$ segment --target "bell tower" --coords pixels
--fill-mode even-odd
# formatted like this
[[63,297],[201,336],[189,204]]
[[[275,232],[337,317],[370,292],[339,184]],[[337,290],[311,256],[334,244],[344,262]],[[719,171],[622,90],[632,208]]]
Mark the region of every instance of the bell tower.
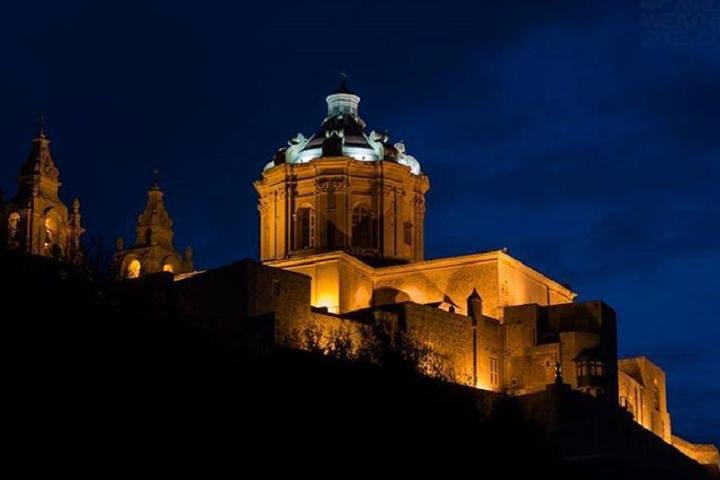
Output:
[[1,213],[0,240],[8,250],[30,254],[51,257],[70,263],[79,263],[82,259],[80,244],[80,237],[85,231],[81,224],[80,201],[75,197],[70,211],[58,196],[60,187],[59,172],[52,157],[49,139],[42,126],[32,142],[31,152],[21,167],[18,182],[18,191],[16,196],[2,206]]
[[164,271],[176,274],[192,272],[193,268],[192,250],[188,245],[182,255],[174,249],[173,240],[174,235],[173,222],[164,204],[164,195],[157,178],[147,193],[147,202],[144,211],[138,216],[134,246],[126,249],[124,245],[124,241],[120,236],[116,240],[115,267],[117,277],[121,279],[136,278],[146,274]]
[[424,256],[424,238],[425,194],[429,188],[429,181],[415,158],[407,154],[403,142],[391,144],[388,133],[365,132],[366,124],[359,115],[360,96],[348,89],[344,78],[339,87],[326,98],[327,114],[318,131],[309,138],[299,134],[288,142],[288,146],[278,150],[273,159],[265,168],[255,186],[259,199],[260,233],[260,257],[263,262],[341,250],[372,264],[393,264],[422,260]]

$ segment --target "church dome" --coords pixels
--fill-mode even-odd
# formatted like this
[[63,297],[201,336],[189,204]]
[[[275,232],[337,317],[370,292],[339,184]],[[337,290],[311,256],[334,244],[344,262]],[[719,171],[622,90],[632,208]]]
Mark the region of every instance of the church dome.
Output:
[[419,162],[413,157],[405,153],[405,146],[401,143],[391,144],[387,133],[380,133],[373,130],[369,134],[365,133],[366,123],[359,115],[360,97],[347,87],[345,78],[343,78],[338,88],[326,97],[328,112],[318,131],[308,138],[301,133],[288,141],[288,146],[278,150],[271,161],[264,168],[268,169],[283,163],[306,163],[319,158],[343,156],[352,158],[356,160],[373,162],[380,161],[391,161],[408,166],[413,174],[419,175],[421,171]]

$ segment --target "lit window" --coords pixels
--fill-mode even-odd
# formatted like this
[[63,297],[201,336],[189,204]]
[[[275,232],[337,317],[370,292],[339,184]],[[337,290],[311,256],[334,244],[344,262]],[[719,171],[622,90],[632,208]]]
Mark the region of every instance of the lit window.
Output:
[[164,271],[162,272],[167,272],[174,273],[175,269],[173,265],[168,263],[166,264],[164,264],[162,270]]
[[10,247],[15,247],[19,236],[21,218],[19,212],[12,212],[8,217],[8,226],[7,224],[8,232],[8,242]]
[[126,271],[126,277],[130,279],[139,278],[141,271],[141,263],[137,259],[133,259],[128,265]]
[[53,217],[49,217],[45,219],[45,233],[44,246],[48,253],[50,253],[51,249],[57,242],[57,223]]

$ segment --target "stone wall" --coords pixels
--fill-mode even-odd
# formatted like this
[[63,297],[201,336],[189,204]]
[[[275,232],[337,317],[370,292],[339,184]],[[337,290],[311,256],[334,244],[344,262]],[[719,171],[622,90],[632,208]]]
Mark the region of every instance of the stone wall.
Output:
[[[618,360],[618,369],[622,372],[619,376],[630,376],[632,381],[624,377],[622,383],[623,389],[619,393],[619,398],[634,400],[634,406],[635,420],[646,428],[652,431],[669,443],[672,441],[671,419],[667,409],[667,398],[665,373],[661,368],[653,363],[645,356],[622,359]],[[637,388],[635,392],[630,389]]]
[[531,347],[523,348],[522,353],[508,356],[505,363],[506,373],[506,387],[512,394],[524,394],[541,391],[549,384],[553,382],[555,377],[555,365],[560,354],[560,343],[554,343]]
[[[325,157],[307,163],[281,164],[262,172],[262,178],[254,183],[259,199],[261,261],[284,259],[293,256],[301,256],[336,250],[344,250],[369,258],[399,261],[422,260],[423,250],[424,197],[430,183],[424,174],[415,175],[405,166],[391,162],[365,162],[346,157]],[[365,239],[354,239],[353,214],[359,205],[369,213],[369,229]],[[309,245],[302,244],[300,240],[302,225],[298,213],[303,207],[311,210],[312,225],[308,234]]]
[[671,436],[672,445],[686,455],[702,465],[709,466],[717,475],[720,470],[720,455],[716,446],[711,444],[695,444],[687,441],[675,435]]
[[466,299],[475,288],[483,299],[483,315],[503,320],[505,306],[534,303],[545,305],[570,302],[576,296],[573,292],[530,268],[501,251],[493,251],[479,254],[416,262],[402,265],[374,268],[343,252],[334,252],[265,262],[271,266],[287,269],[309,275],[313,280],[311,304],[318,307],[327,307],[331,312],[343,313],[372,306],[374,300],[382,299],[381,303],[395,303],[408,300],[421,304],[444,302],[455,307],[456,312],[465,313]]
[[574,293],[567,287],[551,280],[547,277],[528,267],[504,252],[498,252],[498,280],[499,288],[498,311],[491,315],[502,318],[502,308],[511,305],[535,304],[542,305],[550,305],[571,303],[575,297]]
[[372,273],[360,267],[348,259],[338,262],[339,286],[339,312],[346,312],[366,308],[371,305],[373,293],[373,284]]
[[483,314],[496,317],[498,302],[498,271],[497,262],[493,255],[485,255],[477,258],[443,259],[419,262],[408,265],[380,268],[375,271],[375,289],[392,288],[407,294],[411,301],[421,304],[446,301],[455,304],[459,313],[465,313],[466,300],[475,288],[483,299]]
[[550,305],[546,306],[534,305],[512,306],[505,308],[504,318],[506,331],[506,387],[524,393],[539,391],[554,379],[556,362],[560,362],[563,381],[574,388],[578,387],[575,358],[587,349],[593,349],[605,365],[604,376],[605,392],[604,397],[615,404],[617,397],[617,371],[615,366],[616,350],[615,315],[611,309],[601,302],[590,302]]
[[453,379],[458,383],[474,386],[473,347],[473,332],[472,319],[466,316],[449,313],[437,308],[407,302],[403,304],[403,315],[410,337],[431,348],[443,361],[448,366]]
[[476,327],[477,335],[477,379],[476,386],[483,389],[490,390],[501,390],[505,381],[505,340],[506,330],[500,322],[493,318],[484,316],[478,319]]
[[215,318],[232,328],[232,324],[244,321],[250,317],[268,316],[275,319],[275,333],[286,331],[294,324],[307,324],[311,317],[309,301],[311,281],[309,277],[289,271],[265,266],[250,260],[244,260],[233,264],[184,278],[175,282],[184,314],[191,318]]

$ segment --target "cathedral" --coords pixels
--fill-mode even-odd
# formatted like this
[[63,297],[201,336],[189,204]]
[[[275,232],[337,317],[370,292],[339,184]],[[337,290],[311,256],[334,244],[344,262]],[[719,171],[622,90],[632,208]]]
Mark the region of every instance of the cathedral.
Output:
[[[274,154],[253,184],[258,196],[260,259],[241,264],[239,280],[232,280],[223,269],[196,271],[190,246],[181,253],[173,246],[174,227],[157,178],[148,190],[146,206],[137,219],[135,240],[130,246],[118,237],[112,271],[118,282],[135,282],[151,274],[170,277],[185,299],[183,307],[191,318],[272,317],[273,341],[277,345],[306,350],[303,332],[318,332],[317,343],[321,349],[339,335],[351,339],[352,349],[361,349],[369,326],[380,322],[401,329],[441,360],[446,380],[471,388],[518,397],[544,391],[549,384],[561,383],[609,405],[620,406],[642,427],[702,464],[718,464],[717,448],[690,443],[673,434],[668,410],[665,372],[647,357],[618,358],[616,313],[602,301],[576,302],[577,293],[500,249],[453,257],[425,259],[425,200],[431,184],[420,163],[403,142],[393,142],[385,130],[368,130],[359,108],[361,98],[343,82],[326,98],[327,113],[316,132],[307,137],[299,132]],[[2,216],[0,239],[5,249],[76,264],[82,262],[80,239],[84,232],[77,198],[69,209],[59,197],[59,172],[51,156],[48,137],[42,129],[32,141],[31,153],[21,167],[16,196],[0,204]]]
[[453,381],[480,389],[523,395],[541,391],[559,375],[572,388],[625,408],[638,423],[691,457],[718,464],[717,450],[710,446],[693,445],[672,434],[664,371],[646,357],[617,359],[616,312],[602,301],[575,302],[576,294],[568,286],[550,278],[508,254],[505,249],[447,258],[426,259],[424,253],[425,196],[431,185],[419,162],[402,142],[392,142],[386,131],[369,130],[359,112],[360,97],[343,82],[326,98],[327,112],[317,132],[307,138],[301,133],[290,139],[264,168],[255,185],[259,201],[260,260],[265,265],[309,276],[311,314],[304,319],[298,315],[278,327],[280,341],[298,343],[297,326],[305,320],[329,342],[340,331],[361,339],[363,326],[379,318],[405,326],[409,334],[444,358]]

